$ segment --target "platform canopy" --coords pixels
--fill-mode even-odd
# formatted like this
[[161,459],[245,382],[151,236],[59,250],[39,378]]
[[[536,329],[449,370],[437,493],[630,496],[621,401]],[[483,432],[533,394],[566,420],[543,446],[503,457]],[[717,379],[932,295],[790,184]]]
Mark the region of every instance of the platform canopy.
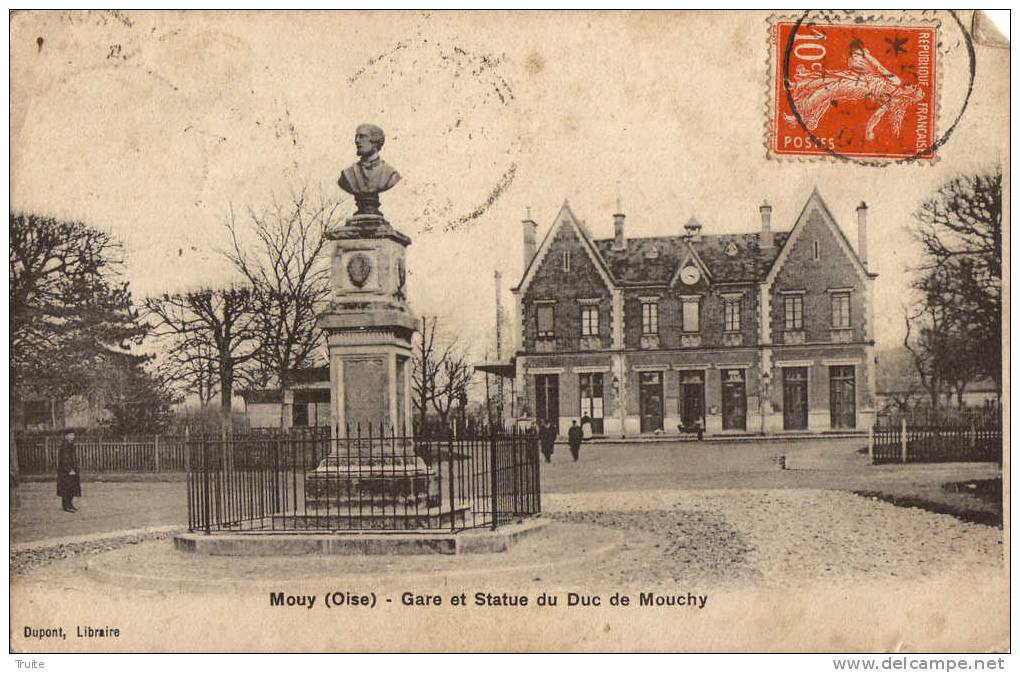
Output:
[[474,365],[475,370],[481,372],[496,375],[505,378],[513,379],[516,374],[516,368],[515,359],[512,358],[507,361],[490,361]]

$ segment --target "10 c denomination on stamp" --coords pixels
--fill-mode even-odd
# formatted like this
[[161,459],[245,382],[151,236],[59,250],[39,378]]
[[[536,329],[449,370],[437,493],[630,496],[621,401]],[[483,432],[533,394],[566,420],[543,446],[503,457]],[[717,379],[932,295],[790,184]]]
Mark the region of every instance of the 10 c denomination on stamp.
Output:
[[826,156],[846,159],[885,160],[934,159],[936,147],[938,25],[884,25],[868,23],[830,23],[807,19],[774,21],[769,30],[772,55],[768,149],[770,156]]

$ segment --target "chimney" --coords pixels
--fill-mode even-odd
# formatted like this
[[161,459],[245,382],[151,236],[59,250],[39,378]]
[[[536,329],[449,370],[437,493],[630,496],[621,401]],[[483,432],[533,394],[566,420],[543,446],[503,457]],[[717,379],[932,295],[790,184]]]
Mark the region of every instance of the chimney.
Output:
[[856,209],[858,218],[858,250],[857,248],[858,257],[866,269],[868,265],[867,246],[867,214],[868,206],[863,200]]
[[693,215],[684,228],[685,228],[688,236],[692,242],[700,242],[701,238],[701,231],[702,225],[696,221]]
[[527,211],[526,219],[522,221],[523,231],[523,267],[522,274],[526,272],[536,252],[537,223],[531,218],[530,207]]
[[618,251],[626,249],[626,242],[624,228],[625,214],[618,212],[613,215],[614,221],[614,238],[613,249]]
[[765,200],[759,207],[762,225],[762,229],[759,241],[759,247],[763,249],[769,249],[774,247],[774,240],[773,233],[771,229],[771,220],[772,206]]

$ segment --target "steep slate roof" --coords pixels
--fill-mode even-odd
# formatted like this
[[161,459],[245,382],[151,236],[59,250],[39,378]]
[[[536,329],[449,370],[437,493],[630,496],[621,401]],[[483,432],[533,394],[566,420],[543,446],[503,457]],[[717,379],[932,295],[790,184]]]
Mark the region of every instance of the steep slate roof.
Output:
[[[666,236],[662,237],[628,238],[626,250],[613,250],[613,239],[600,239],[593,242],[606,263],[613,278],[621,285],[668,285],[688,253],[684,236]],[[759,248],[759,233],[702,235],[700,241],[691,241],[691,245],[711,274],[714,283],[761,280],[766,275],[789,236],[789,232],[774,232],[774,247],[764,251]],[[731,241],[736,244],[738,252],[731,258],[724,250]],[[659,256],[651,259],[647,256],[654,246]]]

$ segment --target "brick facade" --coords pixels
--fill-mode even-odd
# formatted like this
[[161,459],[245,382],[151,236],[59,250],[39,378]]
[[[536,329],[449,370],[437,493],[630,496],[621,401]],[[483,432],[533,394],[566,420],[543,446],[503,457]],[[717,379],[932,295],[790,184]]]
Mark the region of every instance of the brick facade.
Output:
[[[594,240],[565,204],[515,290],[521,327],[516,360],[518,408],[526,419],[549,417],[562,433],[587,409],[602,411],[597,423],[608,436],[679,431],[696,423],[710,433],[769,433],[864,429],[874,414],[874,374],[871,299],[875,275],[868,272],[816,191],[808,200],[799,218],[786,230],[771,232],[771,208],[763,218],[763,232],[733,235],[701,235],[701,225],[691,220],[683,236]],[[599,306],[599,338],[595,341],[581,336],[581,303]],[[786,331],[784,297],[798,296],[803,328]],[[537,338],[539,307],[554,305],[554,338]],[[848,297],[849,325],[833,325],[833,295]],[[643,334],[643,303],[657,304],[657,334]],[[726,329],[726,302],[739,304],[739,329]],[[684,302],[697,302],[697,330],[683,322]],[[600,390],[601,398],[582,391],[584,385]],[[839,303],[836,319],[841,320],[847,309]],[[570,254],[569,270],[564,269],[564,253]]]
[[[524,295],[524,343],[526,351],[535,352],[539,349],[537,333],[537,308],[544,302],[552,302],[555,327],[555,352],[588,350],[581,345],[581,301],[597,300],[598,316],[598,339],[593,341],[602,342],[600,348],[607,348],[611,339],[612,303],[609,290],[575,231],[568,227],[560,227],[556,232],[548,253],[541,263],[541,269]],[[564,254],[569,255],[569,270],[564,268]]]

